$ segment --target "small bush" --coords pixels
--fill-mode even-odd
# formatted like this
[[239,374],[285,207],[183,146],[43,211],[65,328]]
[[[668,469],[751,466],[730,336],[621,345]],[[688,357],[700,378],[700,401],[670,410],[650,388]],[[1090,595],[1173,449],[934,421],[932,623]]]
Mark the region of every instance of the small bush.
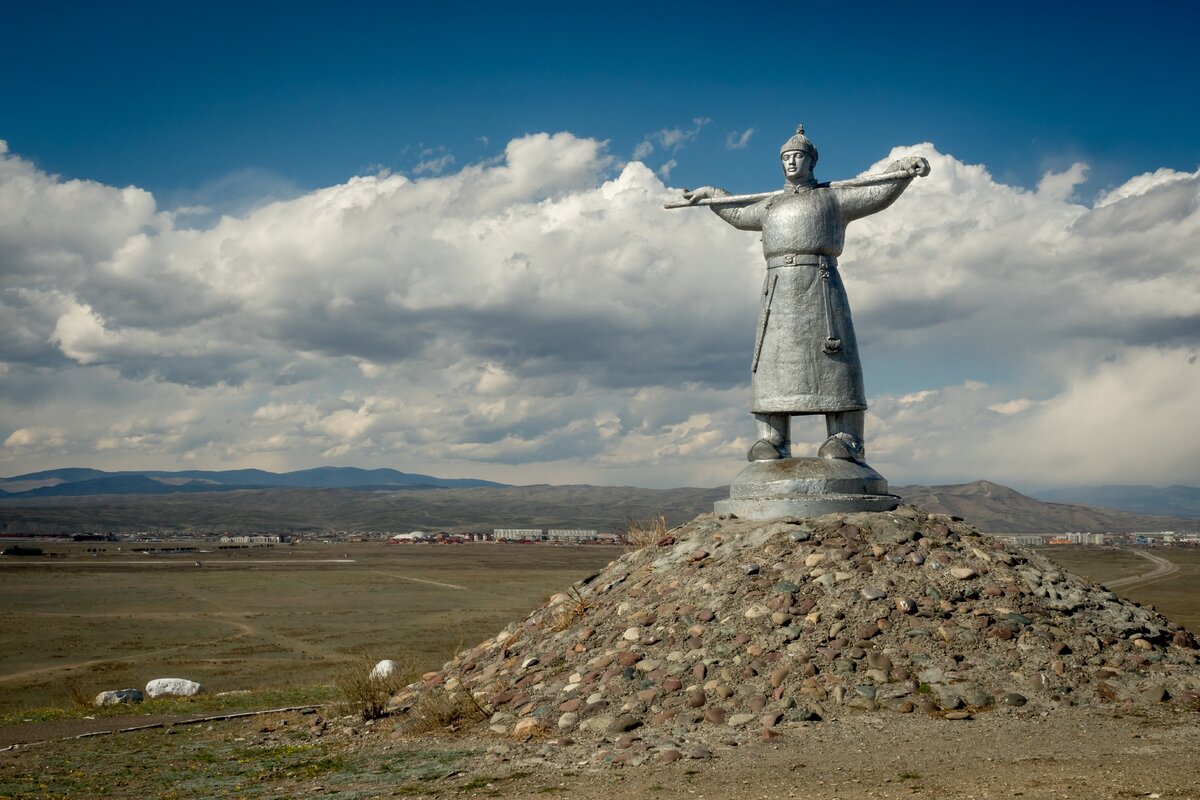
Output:
[[589,604],[576,587],[571,587],[566,594],[568,596],[553,609],[551,624],[554,631],[561,631],[568,629],[577,621],[585,616],[589,608]]
[[436,730],[445,730],[456,731],[464,726],[487,719],[491,716],[491,712],[477,701],[475,697],[465,690],[445,691],[438,686],[422,691],[415,705],[409,712],[409,721],[404,727],[406,733],[421,733]]
[[386,677],[373,677],[372,672],[376,661],[366,656],[348,664],[336,677],[334,683],[341,703],[366,720],[378,719],[386,716],[386,707],[391,697],[417,677],[416,669],[406,662],[391,675]]
[[89,694],[83,687],[81,681],[77,678],[71,678],[64,682],[64,689],[69,707],[82,708],[92,708],[96,694]]
[[627,548],[631,550],[639,550],[645,547],[655,545],[669,533],[665,515],[661,513],[656,516],[644,521],[635,520],[631,518],[627,520],[624,538]]

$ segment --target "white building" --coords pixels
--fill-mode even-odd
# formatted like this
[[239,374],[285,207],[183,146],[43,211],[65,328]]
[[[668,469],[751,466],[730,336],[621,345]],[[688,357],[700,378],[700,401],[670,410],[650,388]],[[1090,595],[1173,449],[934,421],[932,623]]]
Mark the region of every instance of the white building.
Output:
[[515,541],[522,540],[541,541],[543,537],[542,529],[494,529],[493,536],[496,541]]

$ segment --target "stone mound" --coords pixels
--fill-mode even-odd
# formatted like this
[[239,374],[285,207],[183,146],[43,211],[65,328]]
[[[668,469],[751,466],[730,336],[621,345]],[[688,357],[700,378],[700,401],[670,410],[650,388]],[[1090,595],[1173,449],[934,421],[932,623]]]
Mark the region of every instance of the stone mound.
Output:
[[413,720],[436,698],[465,698],[492,733],[522,737],[553,735],[573,747],[599,743],[591,758],[636,762],[650,758],[708,757],[710,745],[777,736],[778,729],[859,712],[929,714],[954,720],[981,713],[1043,713],[1064,705],[1142,705],[1168,703],[1196,708],[1200,686],[1193,634],[1152,611],[1123,599],[1029,551],[980,533],[959,519],[904,505],[896,510],[759,523],[705,514],[559,594],[525,619],[457,657],[394,697],[394,706]]

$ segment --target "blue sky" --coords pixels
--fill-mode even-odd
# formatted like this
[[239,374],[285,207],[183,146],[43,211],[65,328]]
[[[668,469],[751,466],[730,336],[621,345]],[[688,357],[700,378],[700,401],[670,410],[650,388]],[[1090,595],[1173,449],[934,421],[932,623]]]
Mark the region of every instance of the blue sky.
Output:
[[[715,486],[730,479],[750,442],[746,371],[762,264],[755,237],[728,229],[705,211],[660,209],[678,188],[709,183],[742,192],[779,185],[778,146],[801,121],[820,149],[819,179],[848,178],[902,155],[925,154],[935,170],[884,213],[852,225],[842,262],[867,369],[870,461],[895,483],[995,480],[1024,488],[1087,483],[1200,483],[1200,424],[1190,410],[1200,391],[1200,145],[1194,4],[855,4],[832,9],[784,4],[459,4],[444,8],[395,4],[69,3],[5,3],[0,52],[0,475],[55,467],[296,469],[332,463],[524,482]],[[1145,446],[1147,414],[1172,435]]]
[[[1190,88],[1200,70],[1193,39],[1200,21],[1198,6],[1180,3],[846,4],[837,8],[766,2],[741,11],[725,3],[656,4],[466,3],[453,5],[383,3],[46,3],[6,3],[0,105],[8,145],[52,173],[150,189],[166,202],[186,198],[230,175],[251,171],[240,191],[277,192],[329,185],[372,169],[413,170],[426,150],[452,154],[458,166],[500,154],[506,141],[526,133],[565,131],[610,142],[612,152],[627,157],[648,134],[708,119],[697,137],[678,152],[658,147],[648,163],[677,159],[671,178],[685,185],[716,181],[740,190],[778,182],[774,165],[763,158],[800,119],[825,144],[822,172],[827,178],[856,172],[898,142],[931,141],[969,163],[986,163],[1000,180],[1031,186],[1044,170],[1083,160],[1093,167],[1086,193],[1156,167],[1194,168],[1200,111]],[[726,137],[754,128],[745,149],[726,149]]]

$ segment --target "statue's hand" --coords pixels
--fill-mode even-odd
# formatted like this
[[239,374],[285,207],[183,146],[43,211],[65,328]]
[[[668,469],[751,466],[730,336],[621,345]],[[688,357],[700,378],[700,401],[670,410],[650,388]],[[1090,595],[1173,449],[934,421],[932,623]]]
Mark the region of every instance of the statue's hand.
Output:
[[683,193],[683,198],[693,205],[697,204],[700,200],[727,196],[728,192],[718,188],[706,186],[691,190],[685,190]]
[[906,157],[898,160],[893,166],[897,170],[907,171],[915,177],[926,177],[930,172],[930,166],[928,160],[923,157]]

